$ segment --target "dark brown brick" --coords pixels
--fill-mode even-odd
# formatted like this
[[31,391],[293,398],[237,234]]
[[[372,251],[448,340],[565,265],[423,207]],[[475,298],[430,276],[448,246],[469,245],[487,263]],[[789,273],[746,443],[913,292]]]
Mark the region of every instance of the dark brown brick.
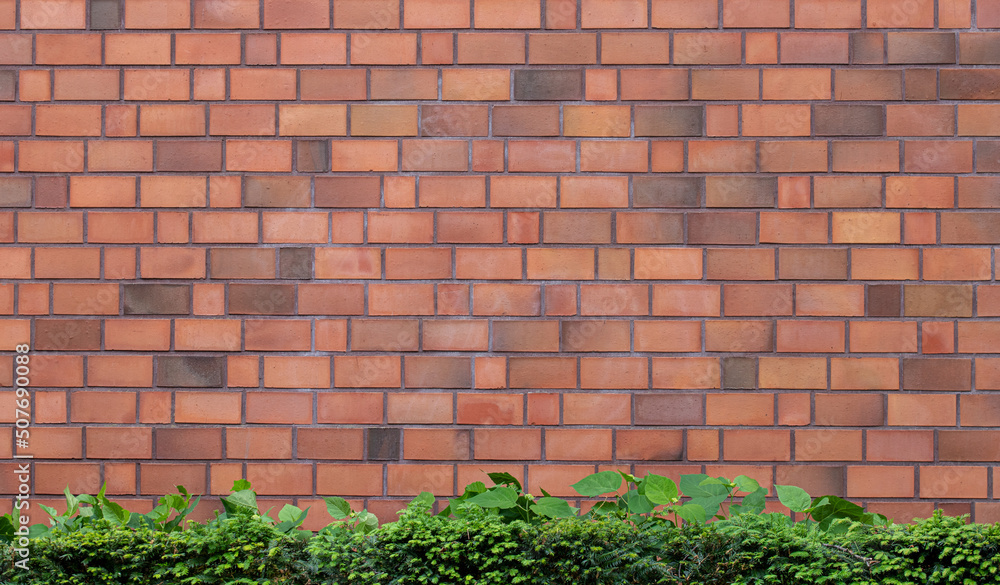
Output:
[[776,466],[776,485],[792,485],[800,487],[810,494],[818,494],[833,495],[841,497],[845,496],[845,468],[841,466],[796,465]]
[[640,394],[635,396],[635,425],[658,425],[675,426],[698,425],[705,424],[704,397],[700,394]]
[[965,461],[988,462],[994,462],[1000,460],[1000,431],[974,430],[940,430],[938,436],[938,454],[940,462],[961,462]]
[[27,177],[0,177],[0,207],[31,207],[32,196],[31,193],[31,178]]
[[817,393],[815,397],[815,424],[822,426],[881,426],[885,424],[885,411],[884,396],[877,394],[857,394],[853,393],[833,394]]
[[973,304],[973,290],[971,285],[904,285],[904,317],[971,317]]
[[67,177],[61,176],[40,176],[35,178],[35,206],[38,208],[65,208],[68,203],[68,181]]
[[379,177],[373,176],[363,177],[316,177],[315,182],[315,207],[357,208],[379,207],[381,199],[381,187]]
[[873,317],[899,317],[900,315],[902,300],[902,289],[900,285],[867,285],[867,315]]
[[487,136],[489,132],[489,110],[487,105],[440,105],[428,104],[421,106],[421,116],[420,127],[422,136]]
[[723,244],[733,244],[752,245],[756,243],[757,233],[757,217],[755,213],[747,212],[709,212],[705,213],[694,213],[688,214],[688,229],[687,244],[692,245]]
[[940,99],[973,100],[996,100],[1000,95],[1000,69],[941,69],[940,74]]
[[995,213],[971,212],[969,213],[945,213],[941,215],[941,244],[1000,244],[1000,226]]
[[16,79],[17,75],[16,71],[10,70],[0,70],[0,101],[13,101],[16,96]]
[[99,320],[73,319],[38,319],[35,323],[35,349],[57,351],[88,351],[101,350],[101,325]]
[[657,207],[662,208],[697,208],[701,206],[701,194],[705,179],[700,177],[671,177],[649,176],[636,176],[633,180],[633,206],[637,208]]
[[955,33],[947,32],[889,32],[887,43],[888,64],[933,64],[956,63]]
[[583,99],[583,69],[573,69],[571,70],[515,70],[514,75],[514,100],[547,100],[574,101]]
[[703,135],[704,121],[704,106],[663,105],[665,106],[635,106],[635,136],[676,137],[699,136]]
[[191,305],[191,286],[178,284],[123,284],[124,300],[124,315],[186,315],[190,313]]
[[281,248],[279,252],[279,277],[283,279],[311,279],[313,274],[313,248]]
[[89,29],[94,30],[109,30],[121,28],[121,15],[120,0],[91,0],[89,4],[90,15],[89,24]]
[[405,374],[404,379],[407,388],[470,388],[472,383],[472,367],[471,358],[466,357],[432,356],[405,356],[404,361]]
[[1000,141],[992,140],[977,140],[976,146],[975,159],[976,171],[980,173],[991,173],[1000,172]]
[[210,252],[211,279],[270,279],[275,277],[276,250],[272,249],[244,247],[246,248],[214,248]]
[[397,428],[366,428],[367,460],[374,461],[399,460],[401,451],[400,446],[401,431]]
[[907,390],[930,391],[964,391],[971,390],[971,381],[972,359],[935,358],[902,358],[902,389]]
[[925,101],[936,100],[938,97],[938,79],[937,70],[932,68],[918,68],[905,70],[905,99],[912,101]]
[[215,140],[159,140],[156,144],[156,170],[163,172],[218,172],[222,170],[222,142]]
[[155,357],[156,375],[156,385],[162,387],[185,387],[198,388],[223,386],[223,375],[226,368],[226,358],[222,356],[192,356],[160,355]]
[[851,50],[851,64],[883,64],[885,57],[883,33],[877,32],[855,32],[850,34]]
[[249,207],[278,207],[283,208],[300,207],[311,207],[311,196],[310,178],[306,176],[246,176],[244,180],[244,206]]
[[777,177],[728,176],[711,176],[706,178],[706,207],[773,207],[777,191]]
[[[986,176],[977,176],[973,177],[958,177],[958,201],[959,207],[970,208],[1000,208],[1000,177]],[[982,154],[982,150],[978,150],[977,157]],[[979,142],[980,148],[983,143]]]
[[[780,248],[779,253],[779,277],[783,280],[789,279],[798,280],[846,280],[848,273],[848,250],[842,249]],[[899,315],[899,293],[897,289],[896,294],[896,311],[895,315]]]
[[295,313],[295,292],[294,285],[288,284],[241,284],[235,283],[229,285],[229,312],[233,314],[278,315],[290,315]]
[[222,430],[218,428],[198,428],[194,427],[176,428],[161,428],[154,428],[155,438],[155,455],[157,459],[165,460],[176,459],[202,459],[209,460],[222,458]]
[[812,118],[813,122],[813,130],[816,135],[827,136],[882,136],[885,131],[885,124],[883,107],[879,105],[814,105]]
[[296,156],[296,170],[299,172],[328,172],[330,169],[331,159],[329,146],[329,142],[325,140],[295,140]]
[[756,358],[748,357],[725,357],[722,361],[723,389],[753,389],[757,387],[757,362]]
[[959,33],[959,62],[964,65],[991,64],[1000,64],[1000,33],[994,32],[976,32],[972,33]]
[[559,107],[555,105],[498,105],[493,107],[493,136],[558,136],[560,132],[560,118]]

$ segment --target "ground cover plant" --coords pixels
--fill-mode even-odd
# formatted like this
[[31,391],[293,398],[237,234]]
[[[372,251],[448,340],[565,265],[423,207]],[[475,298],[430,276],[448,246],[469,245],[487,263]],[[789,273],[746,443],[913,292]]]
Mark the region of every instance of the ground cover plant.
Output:
[[309,511],[288,504],[276,512],[260,510],[250,482],[237,481],[214,518],[204,523],[186,521],[199,499],[180,487],[147,514],[132,513],[107,498],[103,490],[95,496],[66,494],[66,512],[44,507],[51,521],[22,529],[18,516],[0,516],[0,583],[80,585],[103,584],[356,584],[581,585],[644,584],[909,584],[954,583],[966,585],[1000,582],[1000,525],[967,524],[964,519],[935,515],[911,524],[895,524],[837,496],[812,497],[796,486],[774,486],[774,497],[795,516],[764,511],[769,491],[750,477],[723,478],[700,474],[682,475],[679,483],[654,473],[642,477],[606,470],[586,477],[572,486],[580,496],[571,501],[545,493],[529,494],[512,474],[489,473],[492,487],[477,481],[435,511],[435,497],[425,492],[414,499],[394,522],[382,523],[366,510],[354,511],[343,497],[324,498],[331,522],[316,534],[300,528]]

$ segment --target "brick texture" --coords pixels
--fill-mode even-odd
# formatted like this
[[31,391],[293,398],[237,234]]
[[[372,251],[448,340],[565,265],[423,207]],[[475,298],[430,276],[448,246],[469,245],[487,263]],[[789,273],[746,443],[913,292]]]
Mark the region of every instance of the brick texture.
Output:
[[110,493],[150,500],[182,476],[188,487],[222,493],[234,476],[247,475],[266,493],[305,501],[329,494],[357,497],[378,508],[424,490],[453,494],[480,468],[503,468],[553,493],[601,466],[668,472],[751,470],[758,479],[854,497],[893,513],[1000,497],[988,468],[999,463],[994,427],[1000,426],[1000,294],[994,264],[1000,202],[1000,10],[996,1],[862,0],[517,0],[204,0],[163,2],[18,0],[0,10],[0,309],[0,383],[10,385],[14,343],[32,344],[33,444],[39,496],[108,483]]

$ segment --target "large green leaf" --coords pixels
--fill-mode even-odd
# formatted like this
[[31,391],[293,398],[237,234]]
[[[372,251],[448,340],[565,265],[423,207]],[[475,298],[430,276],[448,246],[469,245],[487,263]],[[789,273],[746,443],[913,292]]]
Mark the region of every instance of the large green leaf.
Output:
[[303,510],[295,506],[287,504],[279,511],[278,519],[283,522],[291,521],[300,524],[305,520],[309,508]]
[[719,496],[728,496],[729,490],[723,482],[718,478],[714,478],[704,474],[686,474],[681,475],[680,488],[684,495],[693,498],[707,498]]
[[504,486],[497,486],[468,499],[467,501],[485,508],[491,508],[506,509],[515,507],[517,505],[518,493],[514,489]]
[[823,496],[813,507],[811,512],[812,519],[819,523],[820,530],[827,530],[834,520],[843,518],[851,520],[861,520],[864,514],[864,509],[860,506],[856,504],[835,496]]
[[622,484],[622,477],[617,471],[605,471],[593,474],[590,474],[571,486],[582,496],[593,497],[618,491]]
[[10,515],[4,514],[6,515],[0,516],[0,542],[10,542],[14,540],[15,532],[15,528]]
[[568,502],[560,498],[552,497],[543,497],[530,506],[530,510],[540,516],[551,518],[565,518],[577,516],[578,508],[570,506]]
[[662,505],[675,503],[679,497],[678,488],[674,481],[666,477],[654,474],[648,474],[642,481],[641,490],[650,501],[657,505]]
[[688,503],[683,505],[673,507],[669,510],[676,513],[678,517],[690,523],[700,524],[705,522],[708,516],[704,508],[703,509],[700,505]]
[[633,514],[647,514],[653,511],[656,505],[646,496],[638,493],[637,490],[630,490],[623,498],[626,503],[628,511]]
[[224,507],[226,512],[231,514],[240,510],[245,511],[251,511],[254,513],[258,513],[258,506],[256,500],[256,495],[254,491],[249,489],[243,489],[235,492],[226,497],[221,498]]
[[780,502],[794,512],[805,512],[810,506],[813,500],[806,491],[799,487],[795,486],[789,486],[775,485],[775,490],[778,496]]
[[327,510],[331,517],[337,520],[342,520],[347,518],[351,515],[352,511],[350,504],[343,498],[334,496],[335,497],[324,497],[327,506]]
[[765,508],[765,501],[766,491],[763,487],[744,496],[738,510],[734,510],[733,513],[756,514],[762,513]]
[[761,486],[757,481],[744,475],[738,475],[733,481],[733,482],[741,492],[752,493],[758,490]]

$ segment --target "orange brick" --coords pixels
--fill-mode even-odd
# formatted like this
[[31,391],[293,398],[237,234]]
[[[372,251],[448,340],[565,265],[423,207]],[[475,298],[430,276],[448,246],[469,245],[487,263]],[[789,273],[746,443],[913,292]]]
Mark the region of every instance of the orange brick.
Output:
[[35,142],[21,141],[19,147],[18,170],[30,172],[82,172],[84,161],[84,146],[82,142],[74,141],[53,141]]
[[145,33],[110,33],[105,36],[105,63],[111,65],[169,65],[171,61],[171,35],[167,34]]
[[413,33],[366,33],[351,35],[351,44],[350,48],[351,64],[358,65],[411,65],[416,64],[417,54],[417,35]]
[[541,26],[541,0],[476,0],[475,5],[474,28],[525,29],[535,29]]
[[205,107],[201,105],[143,105],[140,109],[141,119],[139,127],[140,134],[146,136],[204,136],[206,131],[205,112]]
[[86,29],[86,17],[87,9],[86,2],[79,0],[22,0],[20,12],[20,25],[22,29]]
[[623,0],[612,3],[603,2],[599,0],[583,0],[581,8],[581,20],[583,28],[647,28],[647,3],[643,0]]
[[291,28],[295,29],[310,28],[328,29],[330,25],[330,6],[326,0],[263,0],[263,20],[264,28]]
[[799,0],[795,5],[795,28],[815,28],[819,29],[828,28],[860,28],[862,21],[861,0]]
[[724,27],[753,28],[775,28],[788,27],[790,22],[789,6],[780,0],[768,0],[764,2],[749,3],[743,0],[723,0],[722,22]]
[[867,4],[867,25],[872,28],[933,28],[935,17],[934,2],[930,0],[914,0],[908,3],[897,0],[873,0]]
[[[91,141],[88,146],[88,170],[95,172],[147,172],[153,170],[153,141]],[[128,207],[134,206],[129,203]]]
[[281,64],[302,65],[346,65],[347,54],[346,35],[325,33],[282,33],[281,38]]
[[666,33],[656,32],[603,32],[602,36],[601,51],[601,63],[611,65],[636,65],[645,64],[660,65],[669,63],[669,37]]
[[652,0],[652,26],[658,28],[718,28],[719,22],[718,5],[694,0]]
[[837,321],[806,321],[777,321],[777,351],[782,352],[842,352],[845,348],[845,338],[844,323]]
[[194,0],[194,27],[202,29],[234,29],[245,28],[256,29],[260,27],[259,14],[260,5],[258,0]]
[[88,177],[75,176],[70,178],[70,207],[134,207],[136,186],[134,177]]

